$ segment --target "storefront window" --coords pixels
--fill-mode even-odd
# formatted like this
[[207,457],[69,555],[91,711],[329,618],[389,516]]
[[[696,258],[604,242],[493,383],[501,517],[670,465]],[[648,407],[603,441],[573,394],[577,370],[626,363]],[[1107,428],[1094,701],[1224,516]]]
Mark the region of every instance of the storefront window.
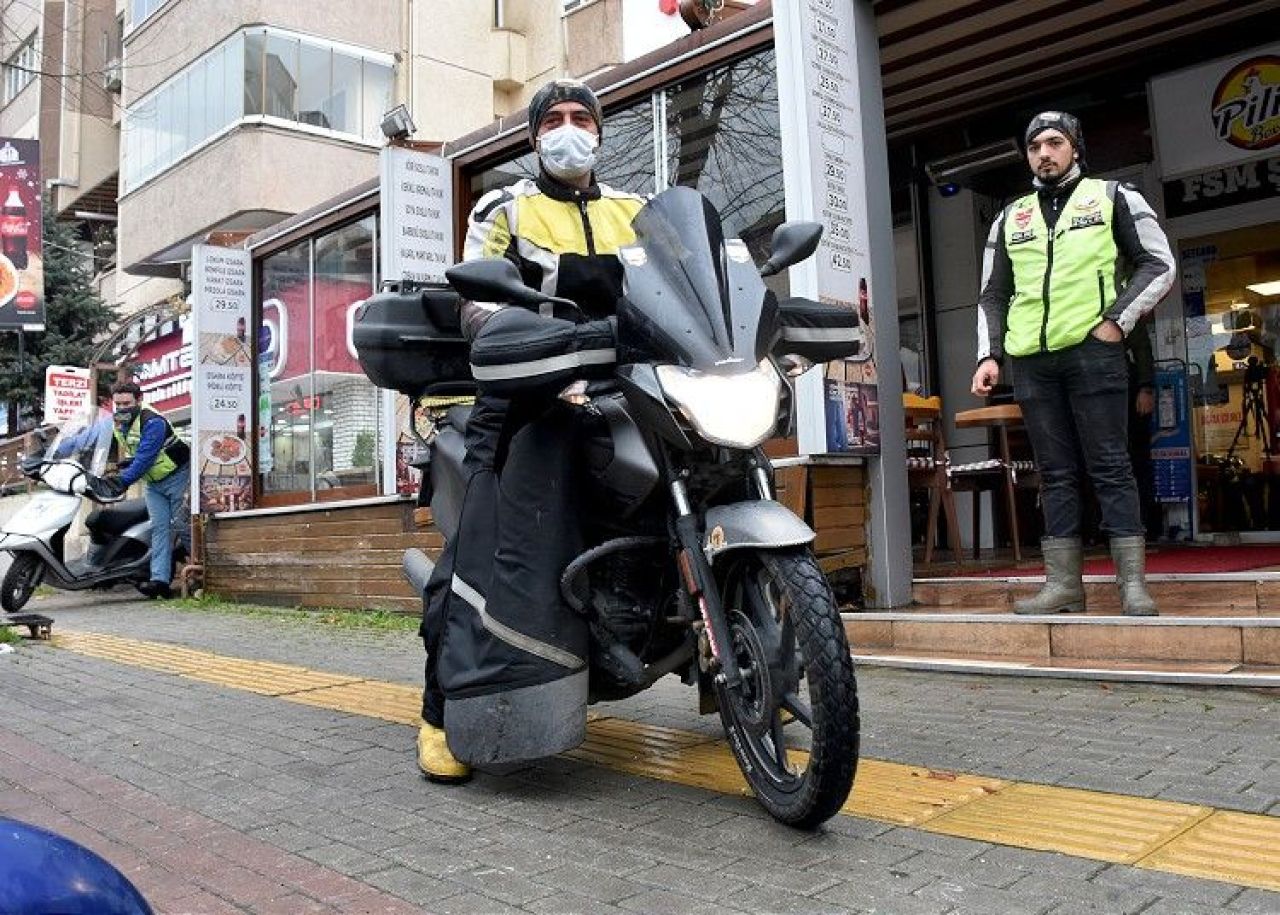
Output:
[[316,238],[313,303],[315,320],[313,407],[311,411],[313,435],[312,450],[316,476],[315,482],[318,498],[336,495],[330,491],[341,490],[344,497],[377,493],[381,452],[378,389],[367,380],[355,358],[349,334],[353,308],[374,292],[374,220],[371,216]]
[[263,493],[301,501],[352,498],[377,494],[381,475],[382,443],[378,390],[366,379],[355,357],[350,332],[354,308],[374,291],[376,229],[373,215],[264,258],[262,265],[262,308],[260,385],[269,395],[269,413],[259,418],[270,426],[267,435],[259,435]]
[[1197,465],[1199,529],[1204,532],[1280,530],[1280,369],[1276,359],[1280,333],[1280,222],[1181,241],[1179,255],[1187,346],[1187,369],[1192,411],[1192,434]]
[[758,264],[767,259],[773,229],[785,219],[785,207],[775,58],[772,48],[724,67],[698,73],[665,91],[667,184],[694,187],[707,197],[721,214],[726,236],[738,236],[746,242]]
[[311,434],[313,406],[311,336],[311,241],[305,241],[265,259],[262,263],[262,326],[260,342],[263,353],[260,383],[270,396],[270,427],[266,435],[260,434],[259,466],[264,494],[283,493],[312,493],[313,443]]

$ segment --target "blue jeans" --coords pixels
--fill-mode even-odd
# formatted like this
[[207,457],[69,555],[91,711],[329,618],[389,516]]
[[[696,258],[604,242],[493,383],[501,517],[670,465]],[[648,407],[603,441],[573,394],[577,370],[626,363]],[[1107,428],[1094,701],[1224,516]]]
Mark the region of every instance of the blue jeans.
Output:
[[191,536],[191,527],[189,514],[185,509],[189,486],[190,464],[176,470],[162,480],[146,483],[144,495],[152,526],[151,539],[150,579],[168,584],[172,577],[172,551],[173,535],[175,531],[190,556]]
[[1128,452],[1128,371],[1124,342],[1106,343],[1090,335],[1082,342],[1065,350],[1012,358],[1014,397],[1020,406],[1041,478],[1041,498],[1046,537],[1079,537],[1081,517],[1081,464],[1087,470],[1099,502],[1102,529],[1110,538],[1144,534],[1138,495]]

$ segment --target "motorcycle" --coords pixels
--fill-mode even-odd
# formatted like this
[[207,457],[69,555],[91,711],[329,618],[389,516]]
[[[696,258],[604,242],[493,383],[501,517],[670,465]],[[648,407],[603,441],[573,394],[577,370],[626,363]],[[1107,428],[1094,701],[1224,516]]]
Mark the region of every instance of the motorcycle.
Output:
[[[699,689],[701,713],[719,713],[732,752],[758,800],[777,821],[808,829],[837,813],[851,790],[860,748],[857,690],[851,654],[834,595],[811,549],[815,531],[774,499],[772,465],[760,445],[791,428],[794,392],[789,371],[809,367],[806,358],[784,359],[783,352],[820,361],[857,352],[862,334],[851,311],[798,298],[778,302],[761,279],[814,254],[822,226],[809,223],[785,223],[775,232],[770,260],[757,271],[744,241],[723,237],[719,216],[708,201],[690,188],[670,188],[651,199],[635,219],[636,243],[620,252],[626,291],[616,310],[617,365],[611,380],[591,382],[577,399],[597,429],[583,444],[589,458],[589,549],[567,565],[560,582],[564,603],[590,624],[589,702],[617,700],[644,690],[670,672]],[[448,540],[456,533],[466,484],[461,466],[467,410],[443,400],[420,439],[430,449],[422,483],[438,528]],[[409,359],[395,372],[372,352],[374,340],[429,354],[437,369],[459,358],[460,340],[440,331],[447,317],[436,296],[424,296],[415,316],[436,329],[415,328],[403,307],[399,332],[370,315],[355,339],[365,370],[378,383],[395,385]],[[466,262],[445,272],[461,299],[517,304],[544,313],[577,307],[525,286],[514,263],[496,259]],[[456,725],[485,733],[457,733],[446,705],[446,733],[456,755],[476,763],[507,732],[519,732],[520,720],[495,704],[478,723]],[[570,748],[585,736],[585,706],[580,729],[517,737],[523,749],[543,739],[542,756]],[[405,574],[421,594],[434,567],[421,550],[405,556]],[[460,381],[440,378],[426,393],[457,394]],[[424,394],[420,382],[398,385],[402,391]]]
[[[80,420],[64,424],[50,440],[48,428],[36,433],[37,450],[21,458],[22,473],[46,486],[0,528],[0,551],[11,553],[12,561],[0,585],[0,606],[8,613],[19,612],[42,582],[66,591],[108,587],[121,583],[139,585],[148,581],[151,546],[151,525],[144,499],[126,500],[102,479],[113,440],[112,415],[108,410],[95,410]],[[66,539],[85,499],[97,505],[84,522],[90,538],[84,556],[69,558]]]

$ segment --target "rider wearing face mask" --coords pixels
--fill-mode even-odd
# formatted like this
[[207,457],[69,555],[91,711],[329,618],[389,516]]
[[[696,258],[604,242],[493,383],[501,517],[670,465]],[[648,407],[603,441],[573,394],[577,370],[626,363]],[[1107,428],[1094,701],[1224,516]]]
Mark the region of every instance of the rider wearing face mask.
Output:
[[141,390],[135,382],[121,382],[112,388],[116,446],[119,457],[120,473],[107,477],[107,482],[121,492],[140,479],[146,481],[145,498],[152,525],[151,540],[150,580],[138,588],[150,598],[166,598],[170,596],[173,533],[177,533],[186,553],[190,551],[190,522],[184,507],[189,482],[189,448],[176,434],[171,424],[159,413],[141,404]]
[[644,200],[597,183],[594,170],[602,132],[602,109],[592,90],[578,80],[558,79],[538,90],[529,106],[529,138],[538,155],[539,175],[483,195],[470,214],[462,259],[507,258],[517,265],[526,285],[575,302],[580,313],[544,306],[537,311],[500,303],[467,302],[462,309],[463,329],[471,343],[472,370],[481,388],[466,431],[468,484],[458,532],[440,558],[427,589],[421,634],[427,651],[422,725],[417,744],[419,769],[432,781],[465,781],[470,770],[453,756],[445,739],[445,696],[449,697],[449,729],[482,726],[486,700],[500,690],[513,707],[547,708],[585,684],[585,634],[563,619],[558,579],[566,563],[582,549],[576,502],[575,416],[556,406],[556,393],[583,376],[610,372],[614,358],[612,317],[624,276],[616,251],[634,241],[631,222]]

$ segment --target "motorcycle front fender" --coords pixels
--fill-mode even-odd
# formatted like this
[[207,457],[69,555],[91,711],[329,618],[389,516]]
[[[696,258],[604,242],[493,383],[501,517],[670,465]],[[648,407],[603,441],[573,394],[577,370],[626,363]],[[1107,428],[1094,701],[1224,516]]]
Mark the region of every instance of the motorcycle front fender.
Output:
[[705,514],[703,550],[711,564],[723,553],[745,548],[774,549],[806,545],[814,541],[816,534],[808,525],[780,503],[770,500],[753,500],[711,507]]

